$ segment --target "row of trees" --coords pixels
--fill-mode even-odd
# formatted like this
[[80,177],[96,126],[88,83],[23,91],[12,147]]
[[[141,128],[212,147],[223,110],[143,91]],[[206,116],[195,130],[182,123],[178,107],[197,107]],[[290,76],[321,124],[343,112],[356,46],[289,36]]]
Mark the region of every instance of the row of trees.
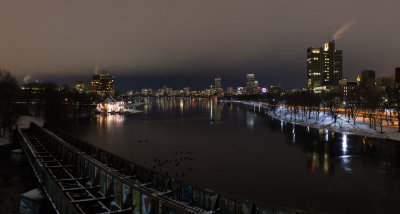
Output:
[[18,97],[19,88],[18,84],[14,77],[12,77],[10,73],[4,70],[0,70],[0,137],[4,137],[7,130],[11,130],[13,125],[17,121],[18,117],[21,112],[19,106],[15,103],[17,95]]
[[60,124],[67,116],[72,117],[83,114],[90,114],[95,106],[92,104],[101,98],[94,94],[81,93],[69,87],[59,87],[55,84],[50,82],[38,83],[31,83],[25,84],[22,90],[15,78],[11,74],[10,72],[0,69],[0,137],[4,137],[7,130],[11,130],[13,126],[17,121],[19,116],[23,114],[30,114],[40,118],[50,124]]
[[363,122],[368,119],[370,127],[376,128],[379,127],[382,134],[384,124],[394,125],[397,119],[398,131],[400,132],[400,101],[400,86],[395,85],[384,90],[378,90],[378,88],[365,89],[361,89],[357,91],[352,91],[345,96],[341,93],[335,92],[330,92],[317,94],[307,91],[289,92],[282,94],[250,95],[236,96],[235,99],[250,100],[265,102],[269,104],[270,110],[274,113],[279,105],[284,105],[289,109],[291,118],[305,120],[310,120],[313,112],[315,115],[315,122],[318,122],[320,113],[330,115],[336,124],[339,115],[343,115],[346,119],[348,123],[356,124],[356,119],[362,117]]

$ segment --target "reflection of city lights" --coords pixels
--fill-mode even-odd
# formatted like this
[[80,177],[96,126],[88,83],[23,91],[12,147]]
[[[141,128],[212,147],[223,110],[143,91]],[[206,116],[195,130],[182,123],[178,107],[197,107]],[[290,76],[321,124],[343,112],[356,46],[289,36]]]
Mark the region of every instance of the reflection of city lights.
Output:
[[310,131],[310,127],[308,125],[307,127],[307,133],[311,132]]
[[329,172],[329,157],[328,153],[325,152],[324,155],[324,161],[323,165],[324,169],[324,172],[327,173]]
[[113,126],[122,126],[124,121],[125,117],[124,115],[114,114],[110,114],[106,115],[98,115],[97,118],[98,124],[100,127],[104,127],[109,130],[111,130]]
[[292,142],[295,143],[295,124],[293,124],[292,132],[293,136]]
[[328,130],[326,128],[325,133],[325,141],[328,141],[329,139]]
[[255,117],[253,113],[247,112],[247,118],[245,119],[247,119],[246,123],[247,121],[247,126],[251,129],[255,128],[254,127],[255,121]]
[[183,109],[184,105],[183,100],[181,98],[179,105],[180,105],[180,109],[181,115],[183,113]]
[[352,171],[353,170],[349,167],[350,161],[349,156],[343,156],[342,158],[343,166],[345,171],[351,173]]
[[343,134],[342,143],[342,150],[344,155],[346,155],[347,151],[347,135],[345,134]]
[[210,103],[211,107],[210,108],[210,120],[213,120],[213,100],[211,100]]
[[283,124],[284,126],[283,120],[281,120],[281,133],[283,130]]

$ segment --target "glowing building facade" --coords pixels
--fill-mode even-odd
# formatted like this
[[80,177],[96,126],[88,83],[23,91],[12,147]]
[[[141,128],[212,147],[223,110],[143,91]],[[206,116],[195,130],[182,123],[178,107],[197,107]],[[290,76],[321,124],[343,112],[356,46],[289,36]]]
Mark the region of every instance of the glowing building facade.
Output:
[[307,89],[315,92],[323,90],[329,90],[335,86],[339,85],[339,80],[341,80],[343,75],[343,50],[335,50],[335,43],[333,40],[324,44],[324,46],[319,48],[315,48],[311,47],[307,49]]
[[214,80],[214,85],[215,93],[218,94],[222,93],[223,91],[221,81],[221,77],[216,77]]
[[102,96],[110,95],[114,95],[115,93],[114,81],[114,77],[109,73],[105,71],[103,71],[98,74],[93,75],[93,79],[89,81],[89,88],[91,93],[95,93]]
[[255,81],[255,75],[253,74],[247,74],[247,79],[246,90],[246,94],[254,94],[256,93],[257,81]]

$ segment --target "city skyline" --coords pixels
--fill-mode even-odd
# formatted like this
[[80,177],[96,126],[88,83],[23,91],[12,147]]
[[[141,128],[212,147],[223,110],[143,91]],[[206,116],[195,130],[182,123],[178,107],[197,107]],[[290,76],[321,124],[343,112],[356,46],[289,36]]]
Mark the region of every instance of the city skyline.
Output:
[[398,47],[400,32],[398,25],[400,0],[338,0],[334,1],[306,0],[301,1],[281,0],[256,1],[226,0],[112,1],[108,0],[62,1],[41,0],[33,1],[0,1],[0,213],[45,213],[76,214],[103,213],[165,214],[368,213],[400,213],[400,127],[400,51]]
[[[248,73],[256,74],[261,84],[282,85],[286,88],[305,88],[305,49],[313,45],[317,47],[328,41],[328,25],[330,25],[332,37],[341,33],[336,40],[337,48],[346,51],[343,63],[343,77],[353,79],[362,71],[368,69],[375,70],[378,76],[392,73],[393,68],[399,66],[396,60],[400,55],[400,51],[391,47],[396,44],[399,33],[394,27],[397,19],[397,1],[385,1],[386,4],[365,0],[361,6],[358,2],[338,1],[328,7],[324,2],[316,1],[289,3],[283,1],[267,3],[246,4],[230,0],[229,4],[204,2],[197,4],[177,1],[175,5],[155,5],[133,2],[115,4],[97,0],[96,4],[76,2],[58,4],[46,1],[41,4],[28,3],[30,7],[20,3],[3,3],[1,9],[2,18],[1,67],[10,71],[20,80],[53,80],[60,84],[67,84],[91,75],[94,68],[98,62],[102,70],[107,70],[125,81],[119,90],[124,91],[131,87],[138,88],[157,82],[154,87],[165,84],[178,88],[196,84],[196,80],[205,83],[194,87],[203,89],[217,75],[223,76],[228,85],[243,85],[235,81]],[[391,57],[384,57],[388,49],[392,50]],[[380,16],[379,20],[369,14]],[[365,52],[365,46],[371,51]],[[187,83],[182,83],[182,79],[186,79]],[[48,7],[41,7],[44,3]]]

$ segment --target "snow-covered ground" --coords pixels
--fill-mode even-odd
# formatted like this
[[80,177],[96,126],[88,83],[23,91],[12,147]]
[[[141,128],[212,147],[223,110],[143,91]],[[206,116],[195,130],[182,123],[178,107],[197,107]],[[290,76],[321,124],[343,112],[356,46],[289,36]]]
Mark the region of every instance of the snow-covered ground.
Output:
[[31,116],[23,115],[25,116],[20,116],[16,124],[18,127],[22,129],[29,128],[31,122],[33,122],[37,124],[39,126],[43,126],[44,122],[39,118],[38,118]]
[[0,137],[0,148],[1,146],[5,146],[9,144],[10,144],[9,137],[9,136],[8,132],[7,132],[4,137]]
[[[33,122],[40,126],[43,126],[44,122],[40,119],[34,118],[36,117],[29,116],[23,115],[25,116],[20,116],[16,124],[18,127],[23,129],[25,128],[29,128],[31,122]],[[7,130],[4,137],[0,137],[0,146],[4,146],[10,144],[9,137],[9,133]]]
[[[375,131],[374,126],[370,127],[368,119],[366,118],[364,123],[362,118],[357,118],[355,125],[352,119],[347,123],[347,119],[340,115],[337,118],[336,124],[333,119],[326,111],[325,116],[323,112],[319,112],[319,119],[320,120],[316,121],[317,112],[311,112],[311,119],[308,119],[308,115],[302,118],[300,113],[297,114],[296,117],[290,115],[290,110],[284,107],[279,107],[275,112],[267,111],[270,116],[274,118],[289,122],[293,122],[300,125],[308,126],[319,129],[326,129],[332,131],[339,132],[343,132],[363,136],[374,137],[393,140],[400,141],[400,132],[398,132],[398,128],[397,124],[393,125],[389,125],[384,122],[383,129],[383,133],[380,133],[380,128],[378,124]],[[267,108],[266,106],[258,103],[241,101],[223,101],[226,102],[236,102],[261,108]]]

